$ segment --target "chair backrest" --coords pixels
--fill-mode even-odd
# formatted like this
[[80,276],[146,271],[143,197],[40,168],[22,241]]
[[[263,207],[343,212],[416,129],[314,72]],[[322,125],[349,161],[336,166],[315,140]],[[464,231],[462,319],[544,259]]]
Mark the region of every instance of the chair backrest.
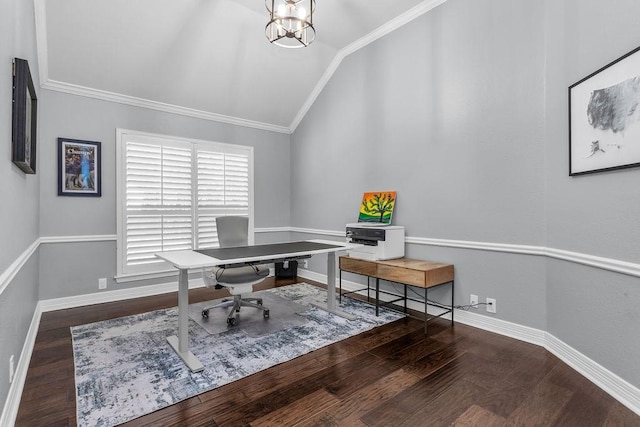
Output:
[[220,247],[246,246],[248,243],[248,217],[238,216],[224,216],[216,218],[216,225],[219,243]]

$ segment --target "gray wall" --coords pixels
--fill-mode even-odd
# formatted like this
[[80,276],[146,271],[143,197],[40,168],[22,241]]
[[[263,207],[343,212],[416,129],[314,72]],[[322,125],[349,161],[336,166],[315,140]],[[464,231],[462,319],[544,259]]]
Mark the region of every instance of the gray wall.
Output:
[[[394,222],[405,226],[407,236],[484,242],[535,245],[545,245],[544,184],[544,3],[524,0],[469,1],[451,0],[345,59],[292,137],[292,220],[293,226],[337,230],[356,219],[363,191],[398,190],[398,198]],[[470,294],[496,298],[499,318],[546,329],[544,261],[535,257],[407,245],[407,256],[455,263],[456,269],[456,304],[468,303]]]
[[[542,0],[451,0],[345,59],[292,137],[292,226],[340,231],[356,218],[361,193],[373,190],[398,190],[396,223],[406,226],[407,236],[548,247],[638,263],[640,252],[640,205],[638,201],[640,169],[568,178],[567,87],[640,44],[640,29],[635,21],[640,14],[640,3],[632,0]],[[455,263],[456,269],[456,304],[467,304],[470,293],[497,299],[497,318],[547,331],[636,386],[640,386],[640,373],[632,362],[640,350],[640,338],[634,333],[640,301],[640,279],[540,256],[427,246],[413,243],[406,246],[408,256]]]
[[[546,140],[547,163],[546,176],[548,223],[547,240],[550,247],[637,263],[640,258],[640,168],[574,177],[568,177],[568,149],[567,87],[587,76],[640,45],[640,26],[636,23],[640,12],[640,2],[633,0],[596,1],[572,0],[561,1],[547,0],[547,61]],[[640,319],[640,279],[571,263],[549,260],[547,264],[547,288],[548,332],[640,388],[640,370],[635,362],[640,351],[640,335],[636,332]]]
[[[42,89],[42,108],[48,113],[41,120],[40,148],[42,185],[40,191],[41,210],[40,215],[40,232],[42,236],[116,235],[116,153],[115,142],[116,128],[120,128],[250,146],[254,147],[255,185],[255,227],[285,227],[290,221],[289,135],[241,127],[166,113]],[[112,280],[116,273],[116,241],[105,242],[45,244],[41,250],[41,273],[40,299],[56,298],[97,292],[98,278],[108,277],[108,290],[128,288],[146,284],[133,282],[117,284]],[[100,141],[102,149],[102,198],[62,197],[57,195],[57,137]]]
[[[16,57],[28,60],[36,88],[38,93],[38,68],[35,47],[33,2],[17,0],[0,1],[0,101],[0,145],[1,149],[0,166],[0,275],[29,247],[36,241],[39,235],[38,224],[39,202],[40,154],[36,166],[38,175],[26,175],[11,162],[12,101],[12,59]],[[22,348],[37,301],[38,269],[38,257],[36,252],[25,264],[16,276],[0,294],[0,402],[4,402],[9,391],[9,357],[14,354],[16,366],[18,362]]]

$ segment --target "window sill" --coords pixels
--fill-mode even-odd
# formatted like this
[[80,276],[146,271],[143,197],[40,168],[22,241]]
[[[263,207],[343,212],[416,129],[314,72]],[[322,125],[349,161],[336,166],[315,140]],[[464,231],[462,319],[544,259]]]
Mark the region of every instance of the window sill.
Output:
[[146,280],[162,278],[177,277],[178,271],[174,269],[172,270],[160,271],[156,272],[136,273],[122,274],[114,277],[116,283],[126,283]]

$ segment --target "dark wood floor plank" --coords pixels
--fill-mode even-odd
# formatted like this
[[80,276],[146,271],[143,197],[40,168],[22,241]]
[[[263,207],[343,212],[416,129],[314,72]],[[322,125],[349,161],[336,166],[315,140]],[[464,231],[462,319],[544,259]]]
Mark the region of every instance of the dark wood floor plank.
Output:
[[444,345],[438,341],[432,341],[431,352],[415,360],[409,360],[407,364],[403,366],[407,371],[421,378],[425,378],[441,368],[452,362],[465,354],[465,350],[461,350],[456,342],[448,345]]
[[609,413],[603,424],[604,427],[640,427],[640,417],[634,413],[629,409],[620,403],[616,401],[610,407]]
[[403,369],[398,369],[380,378],[376,381],[368,385],[356,390],[351,394],[341,397],[341,405],[337,408],[333,408],[331,412],[319,419],[331,419],[339,425],[343,425],[347,426],[356,425],[362,422],[360,418],[380,405],[388,400],[393,398],[408,388],[416,384],[421,379]]
[[506,421],[503,417],[499,416],[492,412],[476,405],[472,405],[452,423],[453,426],[458,427],[476,427],[480,426],[485,427],[502,427],[507,425]]
[[532,423],[540,425],[552,425],[559,417],[564,407],[573,395],[573,392],[562,387],[543,381],[535,387],[525,400],[511,413],[507,419],[508,423],[514,425],[532,425]]
[[[423,321],[405,318],[322,348],[237,381],[128,422],[125,426],[233,426],[262,425],[326,426],[427,425],[537,425],[640,426],[640,418],[544,349],[530,344],[460,324],[452,327],[446,319],[436,319],[429,324],[429,334],[425,337]],[[177,306],[177,293],[162,295],[43,313],[26,380],[16,422],[16,426],[76,426],[75,387],[70,327],[83,324]],[[190,289],[190,302],[195,303],[224,297],[226,290]],[[264,289],[290,284],[296,281],[268,278],[259,288]]]
[[[286,384],[258,397],[253,394],[251,400],[241,405],[237,405],[229,408],[225,411],[216,411],[215,420],[219,425],[243,425],[263,417],[270,412],[304,398],[335,383],[364,364],[374,361],[376,356],[364,353],[356,357],[346,359],[338,363],[318,364],[323,368],[310,375],[289,379]],[[240,381],[250,383],[251,376]]]
[[157,427],[166,426],[189,425],[190,422],[196,423],[197,419],[205,423],[209,422],[213,425],[215,425],[210,414],[208,414],[206,406],[202,404],[198,396],[196,396],[182,401],[174,405],[164,408],[142,417],[135,419],[121,425],[123,426],[130,427],[152,426]]
[[427,377],[422,379],[413,385],[392,398],[380,404],[373,410],[364,415],[361,419],[368,425],[375,426],[396,425],[410,417],[423,406],[435,399],[449,388],[464,380],[463,371],[456,362],[448,364]]
[[447,388],[435,398],[420,406],[412,415],[396,425],[400,427],[433,426],[446,426],[450,425],[465,412],[486,393],[486,389],[465,380],[457,381]]
[[339,400],[334,396],[323,389],[320,389],[291,403],[276,409],[250,423],[251,427],[274,427],[289,426],[308,423],[309,419],[313,419],[318,413],[322,413],[339,405]]

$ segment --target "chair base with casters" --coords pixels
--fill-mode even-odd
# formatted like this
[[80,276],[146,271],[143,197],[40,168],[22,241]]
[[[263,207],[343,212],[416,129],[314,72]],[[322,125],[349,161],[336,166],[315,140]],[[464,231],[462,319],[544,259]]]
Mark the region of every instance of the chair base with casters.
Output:
[[[269,318],[269,309],[263,306],[263,302],[262,298],[252,297],[242,297],[243,294],[248,294],[253,292],[253,285],[262,282],[269,273],[269,269],[262,266],[249,266],[226,270],[221,268],[213,272],[203,271],[204,282],[207,287],[216,287],[219,285],[227,289],[233,297],[232,299],[226,298],[219,303],[204,307],[202,313],[202,318],[208,318],[210,309],[230,306],[231,308],[227,318],[227,323],[230,327],[236,324],[236,317],[242,307],[250,307],[262,310],[264,319]],[[221,280],[226,280],[234,281],[239,279],[242,283],[228,283]],[[247,277],[253,278],[253,282],[247,282]]]

